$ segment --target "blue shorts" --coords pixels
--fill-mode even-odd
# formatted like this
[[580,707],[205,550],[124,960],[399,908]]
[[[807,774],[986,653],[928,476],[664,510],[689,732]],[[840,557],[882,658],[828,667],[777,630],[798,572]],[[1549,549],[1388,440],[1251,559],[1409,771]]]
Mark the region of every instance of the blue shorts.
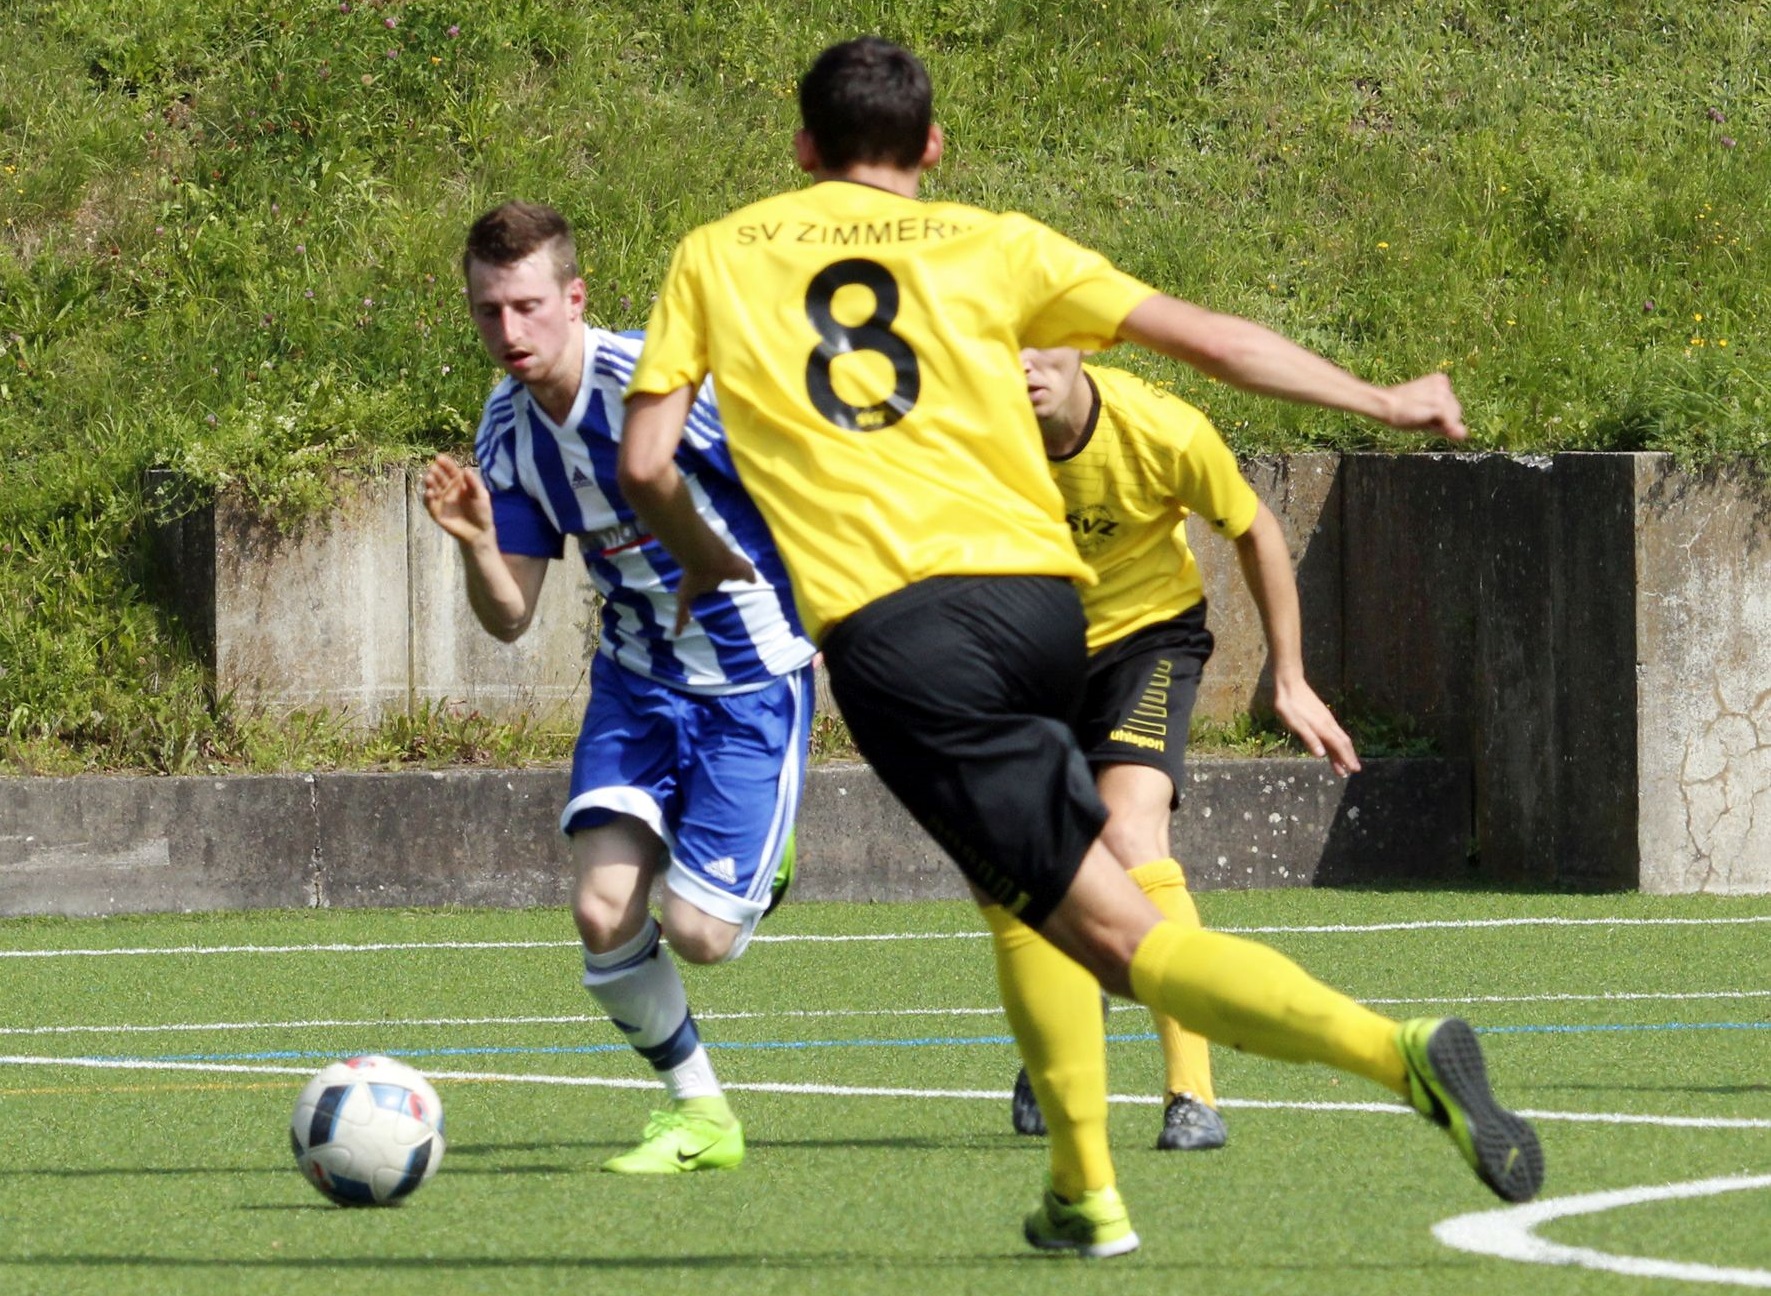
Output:
[[566,834],[603,824],[620,813],[648,824],[669,850],[668,888],[707,914],[751,929],[768,906],[776,870],[794,824],[803,785],[814,705],[813,675],[810,665],[754,691],[722,695],[690,694],[644,678],[598,654],[593,663],[590,699],[574,754],[570,798],[560,820]]

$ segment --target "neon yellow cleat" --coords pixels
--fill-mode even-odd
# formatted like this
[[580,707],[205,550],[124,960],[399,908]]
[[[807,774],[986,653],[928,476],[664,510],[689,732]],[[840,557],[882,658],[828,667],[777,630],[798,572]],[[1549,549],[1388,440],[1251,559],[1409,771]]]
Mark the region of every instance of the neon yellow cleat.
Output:
[[745,1148],[741,1124],[727,1110],[723,1117],[684,1105],[652,1113],[641,1142],[630,1150],[604,1162],[602,1170],[620,1174],[672,1174],[737,1167],[744,1158]]
[[785,899],[794,879],[796,870],[796,839],[797,827],[790,829],[772,884],[770,901],[764,912],[764,918],[773,913]]
[[1141,1241],[1130,1225],[1128,1210],[1114,1187],[1106,1187],[1087,1192],[1074,1203],[1064,1201],[1048,1188],[1039,1208],[1025,1217],[1024,1228],[1026,1240],[1036,1248],[1070,1252],[1089,1258],[1105,1258],[1128,1253],[1137,1249]]
[[1535,1196],[1544,1180],[1544,1157],[1541,1145],[1529,1121],[1499,1106],[1490,1090],[1481,1049],[1474,1030],[1459,1018],[1422,1018],[1401,1023],[1397,1042],[1408,1070],[1411,1103],[1417,1111],[1447,1130],[1462,1155],[1486,1185],[1505,1201],[1524,1202]]

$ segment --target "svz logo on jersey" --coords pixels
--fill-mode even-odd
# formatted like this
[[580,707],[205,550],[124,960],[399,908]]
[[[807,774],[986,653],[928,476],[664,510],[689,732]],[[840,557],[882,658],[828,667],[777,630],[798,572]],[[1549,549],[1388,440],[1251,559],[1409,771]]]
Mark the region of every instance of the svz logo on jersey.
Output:
[[1102,546],[1116,535],[1120,523],[1104,506],[1092,505],[1066,515],[1066,520],[1070,528],[1074,542],[1079,551],[1085,553]]

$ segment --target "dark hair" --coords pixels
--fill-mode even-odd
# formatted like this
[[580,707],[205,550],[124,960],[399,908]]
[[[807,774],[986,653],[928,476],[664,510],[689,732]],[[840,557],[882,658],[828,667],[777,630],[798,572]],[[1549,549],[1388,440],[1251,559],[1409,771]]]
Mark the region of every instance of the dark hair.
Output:
[[558,211],[548,206],[511,200],[485,213],[475,221],[468,233],[462,258],[464,275],[473,261],[500,267],[515,264],[544,247],[550,249],[557,279],[563,285],[580,276],[571,226]]
[[907,168],[916,166],[922,157],[932,119],[932,89],[926,68],[911,52],[878,36],[866,36],[831,46],[819,55],[798,85],[802,123],[817,148],[820,162],[828,170],[839,170],[858,163],[883,163]]

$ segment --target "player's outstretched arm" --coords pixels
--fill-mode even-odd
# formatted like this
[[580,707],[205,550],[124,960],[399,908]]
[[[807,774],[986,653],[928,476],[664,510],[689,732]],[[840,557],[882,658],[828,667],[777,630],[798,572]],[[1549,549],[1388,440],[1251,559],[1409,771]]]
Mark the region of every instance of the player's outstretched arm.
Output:
[[432,519],[457,542],[462,553],[469,604],[486,630],[501,641],[512,642],[527,630],[546,574],[547,560],[526,555],[506,554],[499,550],[490,496],[477,473],[459,464],[451,455],[439,454],[426,468],[421,480],[424,503]]
[[653,536],[674,556],[684,571],[677,592],[676,633],[687,627],[695,599],[718,588],[724,580],[754,581],[757,575],[749,561],[729,548],[700,515],[673,460],[695,395],[692,387],[685,386],[663,395],[639,392],[629,397],[617,466],[618,484],[624,497]]
[[1243,389],[1288,400],[1338,409],[1366,416],[1397,429],[1427,431],[1455,441],[1466,437],[1461,408],[1448,379],[1438,372],[1387,388],[1368,383],[1262,325],[1238,316],[1220,314],[1163,294],[1152,295],[1133,309],[1119,328],[1121,337],[1178,359],[1202,372]]
[[1260,504],[1253,525],[1234,541],[1243,577],[1259,611],[1268,645],[1275,692],[1274,705],[1276,715],[1313,755],[1327,758],[1337,773],[1346,776],[1361,769],[1352,741],[1305,678],[1301,650],[1301,618],[1296,584],[1289,553],[1280,524],[1265,504]]

